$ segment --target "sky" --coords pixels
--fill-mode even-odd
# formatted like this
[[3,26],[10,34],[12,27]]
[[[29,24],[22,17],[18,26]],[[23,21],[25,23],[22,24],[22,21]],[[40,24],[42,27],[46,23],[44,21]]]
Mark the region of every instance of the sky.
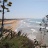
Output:
[[[11,1],[12,2],[12,6],[7,8],[11,9],[10,10],[10,12],[8,14],[5,9],[5,18],[36,18],[37,19],[42,18],[47,15],[48,15],[48,0],[8,0],[8,2]],[[0,18],[2,18],[2,13],[0,13]]]

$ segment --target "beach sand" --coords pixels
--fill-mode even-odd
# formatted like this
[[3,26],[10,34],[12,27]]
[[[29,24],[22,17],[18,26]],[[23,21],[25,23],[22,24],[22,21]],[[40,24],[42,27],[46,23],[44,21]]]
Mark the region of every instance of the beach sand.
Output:
[[[5,26],[3,27],[7,29],[12,29],[12,31],[16,31],[14,30],[18,27],[20,20],[8,20],[4,21]],[[1,25],[3,23],[1,22],[0,22]],[[9,26],[9,24],[10,24],[10,25]]]
[[15,28],[16,30],[19,24],[20,20],[16,20],[12,23],[11,27],[12,25],[12,30],[15,31]]
[[[15,31],[15,28],[16,30],[19,24],[20,20],[7,20],[5,21],[4,22],[4,28],[7,29],[12,29],[10,30]],[[0,39],[1,41],[2,37],[5,38],[9,33],[10,32],[6,32],[6,34],[4,31],[3,35]],[[2,23],[3,22],[0,22],[0,26]],[[9,24],[10,24],[10,25],[9,26]]]

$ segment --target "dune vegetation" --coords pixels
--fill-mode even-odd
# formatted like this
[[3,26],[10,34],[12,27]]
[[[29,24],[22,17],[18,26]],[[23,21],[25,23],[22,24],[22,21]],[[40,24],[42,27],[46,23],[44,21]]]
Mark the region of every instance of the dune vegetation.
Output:
[[0,48],[34,48],[33,42],[25,36],[21,36],[23,35],[19,36],[21,35],[19,34],[13,37],[12,38],[8,37],[5,38],[0,41]]

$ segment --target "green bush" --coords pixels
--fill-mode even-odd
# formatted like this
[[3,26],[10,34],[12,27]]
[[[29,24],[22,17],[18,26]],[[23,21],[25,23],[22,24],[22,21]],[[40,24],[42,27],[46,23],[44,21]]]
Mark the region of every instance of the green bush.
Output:
[[4,40],[0,41],[0,48],[6,48],[4,47],[8,48],[6,47],[11,48],[34,48],[34,45],[32,41],[26,37],[24,36],[17,36],[19,37],[15,37],[11,39],[8,38]]
[[21,35],[21,31],[19,31],[17,35],[20,36]]

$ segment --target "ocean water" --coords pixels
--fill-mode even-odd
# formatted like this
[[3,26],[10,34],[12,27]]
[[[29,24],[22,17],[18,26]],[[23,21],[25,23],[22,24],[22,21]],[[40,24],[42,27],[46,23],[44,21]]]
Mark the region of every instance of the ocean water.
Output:
[[36,39],[37,34],[39,30],[40,26],[39,24],[41,23],[41,19],[24,19],[26,20],[21,20],[19,25],[17,29],[14,31],[18,31],[17,32],[21,30],[22,30],[22,35],[23,33],[28,35],[27,36],[27,37],[32,40]]
[[[41,34],[40,30],[39,32],[40,26],[39,24],[42,22],[42,19],[24,19],[26,20],[21,20],[18,27],[15,31],[18,32],[19,31],[23,32],[21,33],[25,35],[26,34],[28,38],[32,40],[37,39],[39,41],[41,41],[41,39],[42,37],[42,42],[45,44],[48,44],[47,41],[48,43],[48,36],[47,38],[48,34],[47,32],[44,39],[43,38],[44,31],[41,37]],[[21,31],[21,30],[22,30],[23,31]]]

